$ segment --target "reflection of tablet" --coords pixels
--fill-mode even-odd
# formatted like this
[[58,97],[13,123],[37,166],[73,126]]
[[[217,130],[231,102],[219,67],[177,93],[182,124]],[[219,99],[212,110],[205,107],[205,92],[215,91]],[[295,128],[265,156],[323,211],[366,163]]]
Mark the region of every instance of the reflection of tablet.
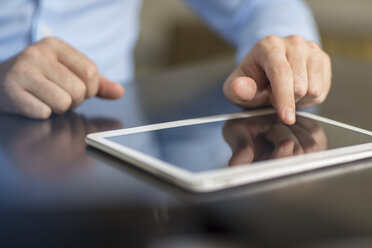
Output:
[[139,127],[89,134],[85,140],[88,144],[126,161],[151,173],[189,190],[203,192],[218,190],[234,186],[266,180],[338,164],[354,161],[372,156],[372,132],[364,130],[308,113],[298,112],[296,124],[291,126],[284,125],[278,119],[273,109],[253,111],[170,122]]

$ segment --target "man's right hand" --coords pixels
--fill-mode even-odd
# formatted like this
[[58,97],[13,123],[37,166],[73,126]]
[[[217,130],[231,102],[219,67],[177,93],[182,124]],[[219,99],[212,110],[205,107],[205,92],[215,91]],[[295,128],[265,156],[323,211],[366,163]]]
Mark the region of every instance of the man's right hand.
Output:
[[48,118],[52,113],[62,114],[72,108],[76,107],[86,99],[95,96],[108,99],[116,99],[121,97],[124,93],[124,89],[122,85],[113,82],[100,75],[96,65],[87,57],[75,49],[58,38],[48,37],[28,47],[16,56],[0,64],[0,112],[17,113],[31,118],[44,119]]

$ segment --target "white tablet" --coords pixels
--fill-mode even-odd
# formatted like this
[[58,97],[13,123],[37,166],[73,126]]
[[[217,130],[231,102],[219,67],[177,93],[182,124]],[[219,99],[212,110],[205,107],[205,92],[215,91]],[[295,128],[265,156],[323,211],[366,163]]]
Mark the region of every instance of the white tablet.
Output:
[[305,112],[297,112],[297,119],[296,124],[289,126],[283,124],[278,118],[273,108],[222,115],[176,121],[91,134],[85,138],[88,144],[181,187],[191,191],[204,192],[219,190],[235,186],[262,181],[362,159],[372,156],[372,132],[358,128]]

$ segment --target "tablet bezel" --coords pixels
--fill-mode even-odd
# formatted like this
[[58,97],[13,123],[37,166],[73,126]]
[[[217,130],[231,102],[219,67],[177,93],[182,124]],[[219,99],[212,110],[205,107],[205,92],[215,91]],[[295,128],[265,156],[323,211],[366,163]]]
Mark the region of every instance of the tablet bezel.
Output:
[[[206,172],[193,173],[130,148],[123,146],[106,138],[124,135],[170,128],[228,120],[272,114],[275,113],[275,109],[263,109],[237,113],[227,114],[182,120],[136,127],[89,134],[86,138],[86,143],[96,148],[134,165],[153,174],[169,181],[185,189],[197,192],[206,192],[219,190],[244,184],[253,183],[270,179],[299,173],[338,164],[350,162],[366,158],[372,156],[372,142],[368,143],[333,149],[330,150],[259,162],[255,162],[255,166],[239,166],[214,170]],[[305,117],[361,133],[372,136],[372,132],[323,117],[306,112],[296,111],[297,115]]]

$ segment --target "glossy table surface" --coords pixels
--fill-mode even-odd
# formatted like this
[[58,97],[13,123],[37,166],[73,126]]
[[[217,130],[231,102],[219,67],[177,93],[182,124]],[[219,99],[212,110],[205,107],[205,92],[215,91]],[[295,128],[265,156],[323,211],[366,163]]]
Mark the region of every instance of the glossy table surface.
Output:
[[[110,247],[260,247],[281,245],[288,247],[370,247],[372,243],[372,159],[365,160],[330,168],[208,194],[195,194],[184,191],[112,157],[85,145],[84,139],[87,133],[182,119],[242,111],[225,99],[221,91],[223,80],[233,68],[230,62],[216,61],[177,70],[127,85],[125,97],[117,101],[89,100],[73,112],[43,121],[39,121],[11,115],[0,115],[0,244],[19,246],[58,246],[91,244]],[[334,58],[334,72],[333,87],[328,100],[317,109],[318,114],[372,131],[371,105],[372,75],[372,64],[338,58]]]

